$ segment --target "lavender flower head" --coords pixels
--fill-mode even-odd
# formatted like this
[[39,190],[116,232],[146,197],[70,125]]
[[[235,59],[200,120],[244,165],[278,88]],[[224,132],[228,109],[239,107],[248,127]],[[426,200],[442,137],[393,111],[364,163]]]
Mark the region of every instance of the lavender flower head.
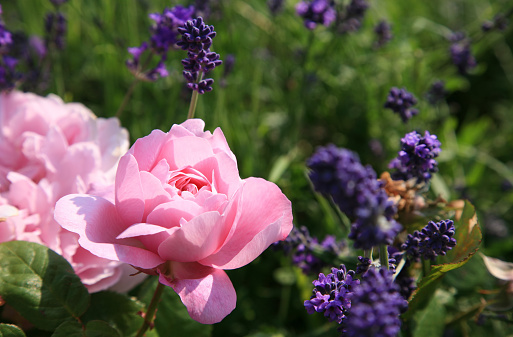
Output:
[[312,30],[316,28],[319,23],[327,27],[331,25],[335,21],[336,17],[336,13],[333,1],[327,0],[313,0],[311,1],[302,1],[296,5],[296,13],[304,19],[304,24],[306,28]]
[[488,32],[494,29],[498,29],[498,30],[502,31],[506,30],[507,26],[508,26],[509,22],[508,18],[504,15],[500,13],[496,15],[495,16],[492,21],[487,21],[483,23],[481,27],[483,32]]
[[45,20],[45,29],[46,33],[45,44],[47,49],[50,50],[51,49],[51,45],[55,45],[58,49],[63,50],[65,46],[65,37],[67,29],[67,21],[64,15],[59,12],[54,13],[48,13]]
[[269,9],[271,13],[271,14],[276,15],[283,10],[284,0],[268,0],[267,3]]
[[398,157],[394,158],[389,164],[389,168],[397,170],[390,175],[395,180],[408,180],[416,178],[418,183],[428,182],[431,178],[433,173],[438,172],[438,164],[435,159],[441,151],[441,144],[436,135],[432,135],[426,130],[423,137],[415,131],[407,134],[401,140],[401,149],[398,153]]
[[337,205],[353,222],[349,237],[355,241],[355,247],[367,249],[382,243],[390,244],[394,237],[400,230],[400,225],[392,219],[395,213],[393,203],[388,201],[388,197],[381,182],[377,180],[375,171],[369,166],[362,165],[357,154],[346,149],[339,148],[331,144],[327,146],[319,148],[308,161],[307,166],[311,169],[309,176],[314,186],[315,190],[332,199]]
[[[176,48],[179,40],[179,36],[178,27],[184,25],[187,20],[191,19],[195,10],[193,6],[186,7],[178,6],[170,8],[165,8],[162,13],[153,13],[148,16],[155,23],[150,27],[151,36],[149,42],[144,42],[138,47],[134,47],[128,48],[128,52],[132,55],[132,59],[126,60],[126,66],[138,79],[148,81],[154,81],[161,77],[165,77],[169,75],[165,65],[168,51],[173,48]],[[147,51],[151,52],[151,55],[159,55],[160,59],[154,68],[147,69],[141,69],[142,66],[147,66],[141,64],[141,55]]]
[[181,61],[184,67],[183,76],[188,82],[187,87],[201,94],[212,90],[213,79],[209,78],[203,80],[202,76],[212,70],[216,67],[222,64],[219,54],[210,51],[212,40],[217,34],[214,30],[214,26],[205,24],[201,16],[196,19],[187,21],[183,26],[177,29],[182,35],[181,41],[176,44],[187,52],[188,58]]
[[413,116],[418,114],[418,110],[411,107],[417,103],[417,101],[413,94],[409,92],[404,88],[400,89],[396,87],[392,87],[388,95],[386,103],[385,102],[384,107],[390,109],[394,112],[399,114],[403,122],[405,123]]
[[449,39],[452,43],[449,50],[450,54],[453,64],[457,67],[458,71],[461,75],[467,74],[470,69],[474,68],[477,64],[476,60],[472,54],[470,48],[470,41],[463,32],[456,32],[449,37]]
[[391,30],[391,25],[385,21],[383,20],[382,20],[375,26],[374,31],[378,39],[375,43],[375,48],[379,48],[383,46],[393,38],[393,36]]
[[344,33],[355,32],[359,30],[362,24],[364,17],[365,13],[369,6],[366,0],[352,0],[345,9],[344,13],[339,17],[337,24],[338,30],[340,33]]
[[445,88],[445,84],[443,81],[439,80],[433,83],[429,90],[426,94],[426,97],[428,101],[431,105],[435,105],[443,100],[448,93],[446,89]]
[[407,301],[399,294],[399,286],[393,282],[392,274],[389,270],[370,268],[362,278],[359,286],[354,289],[351,298],[351,307],[343,324],[344,336],[355,337],[367,336],[380,337],[395,337],[400,330],[401,322],[399,315],[407,309]]
[[430,221],[428,223],[421,231],[416,231],[408,235],[406,242],[401,247],[409,257],[417,261],[421,258],[425,260],[429,259],[433,261],[440,255],[444,255],[456,245],[456,239],[453,238],[455,231],[454,222],[451,220],[443,220],[437,223]]
[[351,270],[348,271],[344,265],[340,265],[340,269],[332,268],[331,272],[327,276],[320,272],[318,279],[312,282],[315,288],[313,289],[311,299],[304,301],[305,308],[310,315],[316,312],[322,313],[331,321],[335,321],[340,324],[346,317],[346,313],[351,307],[351,297],[353,292],[358,286],[360,281],[354,278],[355,273]]

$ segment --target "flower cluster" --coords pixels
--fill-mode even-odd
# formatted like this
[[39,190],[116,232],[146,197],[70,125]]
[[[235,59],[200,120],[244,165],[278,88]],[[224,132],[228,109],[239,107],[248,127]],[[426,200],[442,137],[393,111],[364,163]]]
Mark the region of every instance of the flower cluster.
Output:
[[468,71],[475,67],[477,64],[475,57],[472,54],[470,48],[470,41],[463,32],[456,32],[449,37],[449,39],[452,43],[449,50],[450,54],[453,64],[457,67],[458,71],[462,76],[468,73]]
[[389,92],[384,107],[390,109],[395,112],[399,114],[403,122],[405,123],[414,116],[418,114],[418,109],[410,108],[417,103],[417,99],[413,95],[404,88],[400,89],[396,87],[392,87]]
[[355,274],[352,270],[347,271],[345,265],[340,265],[340,269],[332,268],[331,272],[327,276],[320,272],[318,279],[312,282],[314,286],[313,293],[310,299],[304,301],[304,305],[308,313],[312,314],[316,312],[322,313],[331,321],[335,321],[340,324],[346,319],[346,314],[351,307],[351,296],[360,283],[360,280],[354,278]]
[[[186,7],[178,6],[171,8],[165,8],[162,13],[153,13],[149,15],[150,19],[154,21],[153,25],[150,29],[151,35],[149,43],[145,41],[138,47],[128,48],[128,52],[132,55],[132,59],[126,61],[127,67],[137,78],[148,81],[154,81],[161,77],[169,76],[165,64],[168,52],[171,48],[175,48],[179,38],[178,28],[185,24],[188,20],[192,19],[195,10],[193,6]],[[141,55],[147,51],[150,51],[151,55],[147,57],[149,62],[152,55],[157,55],[160,59],[154,68],[146,69],[141,69],[147,66],[147,61],[141,62]]]
[[430,221],[428,223],[421,231],[415,231],[411,234],[409,234],[405,243],[401,247],[406,253],[408,257],[417,261],[421,258],[425,260],[429,259],[433,261],[440,255],[444,255],[456,245],[456,239],[453,238],[455,231],[453,220],[443,220],[437,223]]
[[431,86],[429,90],[426,94],[426,97],[428,101],[431,105],[435,105],[440,102],[444,100],[445,97],[448,93],[446,89],[445,90],[445,85],[444,81],[439,80],[434,82]]
[[389,201],[381,181],[377,180],[375,171],[369,166],[362,165],[357,154],[346,149],[338,148],[332,144],[325,147],[320,147],[308,161],[307,165],[310,169],[309,177],[317,191],[333,199],[338,206],[353,222],[349,238],[353,239],[356,248],[368,249],[379,244],[390,244],[395,236],[400,230],[401,226],[392,218],[395,214],[393,203]]
[[292,254],[292,261],[296,266],[300,267],[305,274],[318,273],[325,265],[322,260],[318,258],[318,255],[323,254],[329,254],[337,257],[345,245],[345,241],[339,241],[337,242],[335,237],[331,235],[326,236],[320,244],[316,237],[311,236],[308,230],[304,225],[299,228],[294,227],[289,235],[285,240],[274,243],[275,248],[281,248],[287,254]]
[[284,0],[268,0],[267,3],[269,9],[272,14],[275,15],[279,13],[279,12],[283,10],[284,2]]
[[173,125],[168,133],[157,130],[135,142],[127,153],[120,158],[115,177],[115,183],[99,194],[71,194],[63,197],[56,203],[55,218],[62,227],[78,235],[81,246],[96,256],[132,265],[145,274],[158,275],[160,283],[173,288],[187,308],[191,318],[205,324],[212,324],[220,321],[234,309],[236,304],[236,292],[224,269],[235,269],[250,263],[274,242],[285,239],[293,228],[291,203],[276,185],[263,179],[253,177],[240,179],[236,159],[219,127],[213,132],[204,131],[204,122],[199,119],[189,119],[179,125]]
[[389,168],[397,170],[391,174],[394,180],[409,180],[415,178],[418,183],[428,182],[431,178],[433,173],[438,171],[438,165],[435,159],[441,151],[441,144],[436,135],[431,135],[427,130],[423,136],[414,131],[407,134],[401,140],[401,149],[398,153],[398,156],[389,163]]
[[188,58],[181,61],[184,67],[183,75],[187,82],[188,88],[198,92],[199,94],[203,94],[208,91],[211,91],[214,80],[210,78],[203,79],[203,75],[218,66],[222,64],[219,54],[210,51],[212,40],[217,34],[214,30],[214,26],[204,24],[202,17],[197,17],[199,18],[187,21],[184,26],[177,28],[182,35],[182,39],[176,44],[184,50],[188,50]]
[[351,307],[342,325],[345,336],[358,337],[363,336],[386,337],[395,337],[400,330],[401,322],[399,315],[407,309],[407,301],[399,294],[399,286],[393,282],[392,273],[384,269],[380,269],[370,268],[362,278],[358,287],[355,287],[351,297]]
[[488,32],[495,29],[502,31],[506,30],[507,26],[508,26],[509,22],[508,18],[503,14],[499,13],[499,14],[495,15],[492,21],[487,21],[483,23],[481,27],[483,31],[484,32]]
[[336,12],[334,2],[330,0],[313,0],[309,1],[303,1],[299,2],[296,6],[296,13],[304,19],[304,24],[306,28],[312,30],[316,28],[318,24],[323,25],[327,27],[331,25],[336,19]]
[[64,15],[60,12],[51,12],[46,15],[45,21],[45,26],[44,24],[46,35],[45,40],[45,44],[48,49],[54,46],[59,50],[63,50],[65,46],[65,36],[67,29],[67,21]]
[[377,36],[378,40],[374,43],[375,48],[379,48],[383,46],[393,38],[393,36],[391,30],[391,25],[387,22],[383,20],[382,20],[375,26],[374,31]]
[[346,33],[355,32],[359,30],[362,24],[365,13],[369,6],[366,0],[351,0],[337,20],[337,28],[340,33]]
[[3,126],[0,131],[0,146],[3,154],[0,158],[0,205],[14,206],[19,210],[17,215],[10,217],[0,224],[0,242],[15,240],[35,242],[47,246],[67,259],[90,292],[95,292],[117,285],[119,290],[128,290],[137,283],[141,281],[140,277],[127,277],[136,270],[131,267],[118,262],[96,257],[78,245],[78,235],[60,227],[53,217],[55,204],[59,198],[70,193],[88,193],[92,191],[99,193],[107,186],[114,183],[114,176],[119,158],[128,148],[128,132],[119,126],[119,121],[115,118],[106,119],[97,117],[89,110],[80,104],[74,103],[65,103],[57,96],[41,97],[33,94],[12,91],[0,94],[0,118]]

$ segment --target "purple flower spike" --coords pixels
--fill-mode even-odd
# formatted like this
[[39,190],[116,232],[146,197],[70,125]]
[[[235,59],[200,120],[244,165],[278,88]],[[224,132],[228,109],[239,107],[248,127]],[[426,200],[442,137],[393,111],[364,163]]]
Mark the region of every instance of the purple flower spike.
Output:
[[474,68],[477,64],[476,60],[472,54],[470,48],[470,42],[458,42],[451,45],[450,50],[451,57],[453,64],[457,67],[459,74],[463,75],[467,74],[470,69]]
[[359,30],[362,24],[364,17],[365,13],[369,6],[366,0],[352,0],[345,9],[345,11],[338,21],[337,25],[339,33],[346,33],[355,32]]
[[408,180],[416,178],[418,183],[428,182],[431,178],[433,173],[438,172],[438,164],[435,159],[441,151],[441,144],[436,135],[432,135],[426,130],[423,138],[416,130],[407,134],[401,140],[401,151],[398,152],[398,157],[394,158],[389,164],[389,168],[396,169],[391,175],[394,180]]
[[391,28],[390,24],[385,21],[381,21],[375,26],[374,31],[378,39],[375,43],[375,48],[379,48],[383,46],[392,39],[393,35],[392,36]]
[[331,273],[327,275],[320,273],[318,279],[312,282],[315,288],[313,289],[311,299],[304,301],[305,308],[310,315],[316,312],[324,312],[324,316],[331,321],[335,321],[340,324],[346,318],[346,314],[351,307],[351,297],[353,292],[359,285],[360,281],[354,278],[355,273],[351,270],[348,271],[344,265],[340,265],[340,268],[332,268]]
[[437,256],[444,255],[456,245],[456,239],[453,238],[455,231],[453,220],[443,220],[437,223],[431,221],[420,231],[416,231],[408,235],[406,242],[401,247],[409,257],[417,261],[421,258],[427,260],[429,259],[433,261],[435,260]]
[[188,51],[188,58],[181,61],[184,67],[183,76],[188,82],[187,87],[201,94],[212,90],[213,79],[209,78],[205,79],[201,79],[202,75],[212,70],[222,64],[219,54],[210,51],[212,40],[217,34],[214,30],[214,26],[209,26],[204,23],[201,16],[196,19],[187,21],[183,26],[177,29],[182,35],[182,40],[176,44],[183,49]]
[[409,92],[404,88],[400,89],[396,87],[392,87],[388,95],[387,100],[384,107],[390,109],[395,112],[399,114],[403,122],[405,123],[413,116],[418,114],[418,110],[411,107],[417,103],[417,99]]
[[347,319],[343,321],[343,327],[344,336],[355,337],[367,336],[380,337],[395,337],[400,330],[401,322],[399,315],[407,309],[407,301],[399,294],[399,286],[393,282],[392,274],[389,270],[370,268],[363,277],[359,286],[356,287],[351,297],[351,307],[348,313]]
[[314,0],[312,1],[302,1],[296,5],[296,13],[304,19],[304,23],[305,27],[311,30],[315,29],[319,23],[327,27],[331,25],[335,21],[336,17],[336,13],[333,2],[328,0]]

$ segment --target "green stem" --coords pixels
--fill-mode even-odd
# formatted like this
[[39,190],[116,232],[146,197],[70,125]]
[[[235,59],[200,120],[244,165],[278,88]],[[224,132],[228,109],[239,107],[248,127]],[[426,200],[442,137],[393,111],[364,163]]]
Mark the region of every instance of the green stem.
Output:
[[148,329],[152,324],[155,317],[156,310],[165,286],[159,282],[156,288],[153,296],[145,314],[143,324],[137,333],[136,337],[142,337]]
[[379,255],[381,267],[385,267],[388,271],[389,269],[389,260],[388,256],[387,245],[381,244],[379,246]]
[[[193,91],[191,98],[188,114],[187,119],[191,119],[195,117],[194,116],[196,108],[199,95],[198,91],[194,90]],[[198,83],[202,80],[203,74],[203,72],[200,72],[197,79],[196,83]]]
[[117,111],[115,116],[118,118],[120,118],[121,114],[123,111],[125,107],[135,88],[135,87],[139,80],[136,77],[134,80],[127,91],[120,106]]
[[363,253],[363,257],[365,258],[369,258],[371,261],[372,263],[372,252],[373,252],[372,248],[368,250],[364,250]]

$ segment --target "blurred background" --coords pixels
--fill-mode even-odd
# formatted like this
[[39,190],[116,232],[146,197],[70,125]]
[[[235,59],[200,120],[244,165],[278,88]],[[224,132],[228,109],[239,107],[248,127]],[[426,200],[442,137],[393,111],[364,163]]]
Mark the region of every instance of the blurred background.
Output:
[[[306,174],[305,162],[317,147],[331,143],[357,152],[363,164],[370,164],[379,175],[400,150],[400,139],[413,130],[437,135],[442,144],[438,172],[431,182],[430,197],[440,196],[447,200],[468,199],[475,205],[483,232],[482,253],[513,262],[513,29],[511,25],[498,26],[496,15],[510,16],[513,2],[504,0],[368,1],[368,7],[355,32],[320,25],[309,31],[294,8],[299,1],[230,0],[192,1],[134,0],[114,1],[92,0],[70,0],[58,8],[68,20],[64,48],[47,49],[47,76],[41,81],[26,82],[22,88],[44,95],[54,93],[69,101],[81,102],[101,117],[114,117],[134,79],[124,63],[132,57],[127,50],[149,40],[152,21],[147,15],[178,5],[202,8],[205,21],[218,31],[211,49],[220,54],[224,64],[209,74],[215,79],[214,90],[199,97],[196,117],[205,120],[208,131],[221,127],[238,161],[241,177],[258,176],[276,182],[292,202],[296,227],[306,226],[312,235],[323,237],[329,233],[342,240],[347,233],[330,207],[313,191]],[[304,275],[282,251],[269,249],[253,263],[242,269],[228,272],[238,293],[238,308],[222,322],[202,330],[201,335],[229,336],[337,336],[336,327],[321,316],[307,315],[302,302],[309,298],[315,275]],[[170,75],[153,82],[138,81],[120,117],[121,124],[129,130],[132,142],[156,129],[167,130],[186,119],[191,95],[182,76],[184,51],[177,49],[169,51],[166,63]],[[488,274],[480,257],[475,256],[466,266],[445,277],[446,290],[452,297],[445,305],[454,315],[479,302],[480,290],[496,288],[496,280]],[[11,32],[23,31],[27,36],[45,37],[45,14],[56,10],[50,1],[42,0],[1,1],[4,23]],[[397,114],[383,107],[391,87],[405,88],[416,97],[419,113],[405,124]],[[446,329],[446,336],[506,335],[513,332],[510,323],[495,320],[479,326],[473,319]],[[477,66],[461,71],[453,62],[450,49],[462,32]],[[383,20],[390,24],[391,40],[380,43],[375,28]],[[445,91],[436,102],[428,93],[435,81],[444,81]],[[350,1],[337,1],[343,6]]]

